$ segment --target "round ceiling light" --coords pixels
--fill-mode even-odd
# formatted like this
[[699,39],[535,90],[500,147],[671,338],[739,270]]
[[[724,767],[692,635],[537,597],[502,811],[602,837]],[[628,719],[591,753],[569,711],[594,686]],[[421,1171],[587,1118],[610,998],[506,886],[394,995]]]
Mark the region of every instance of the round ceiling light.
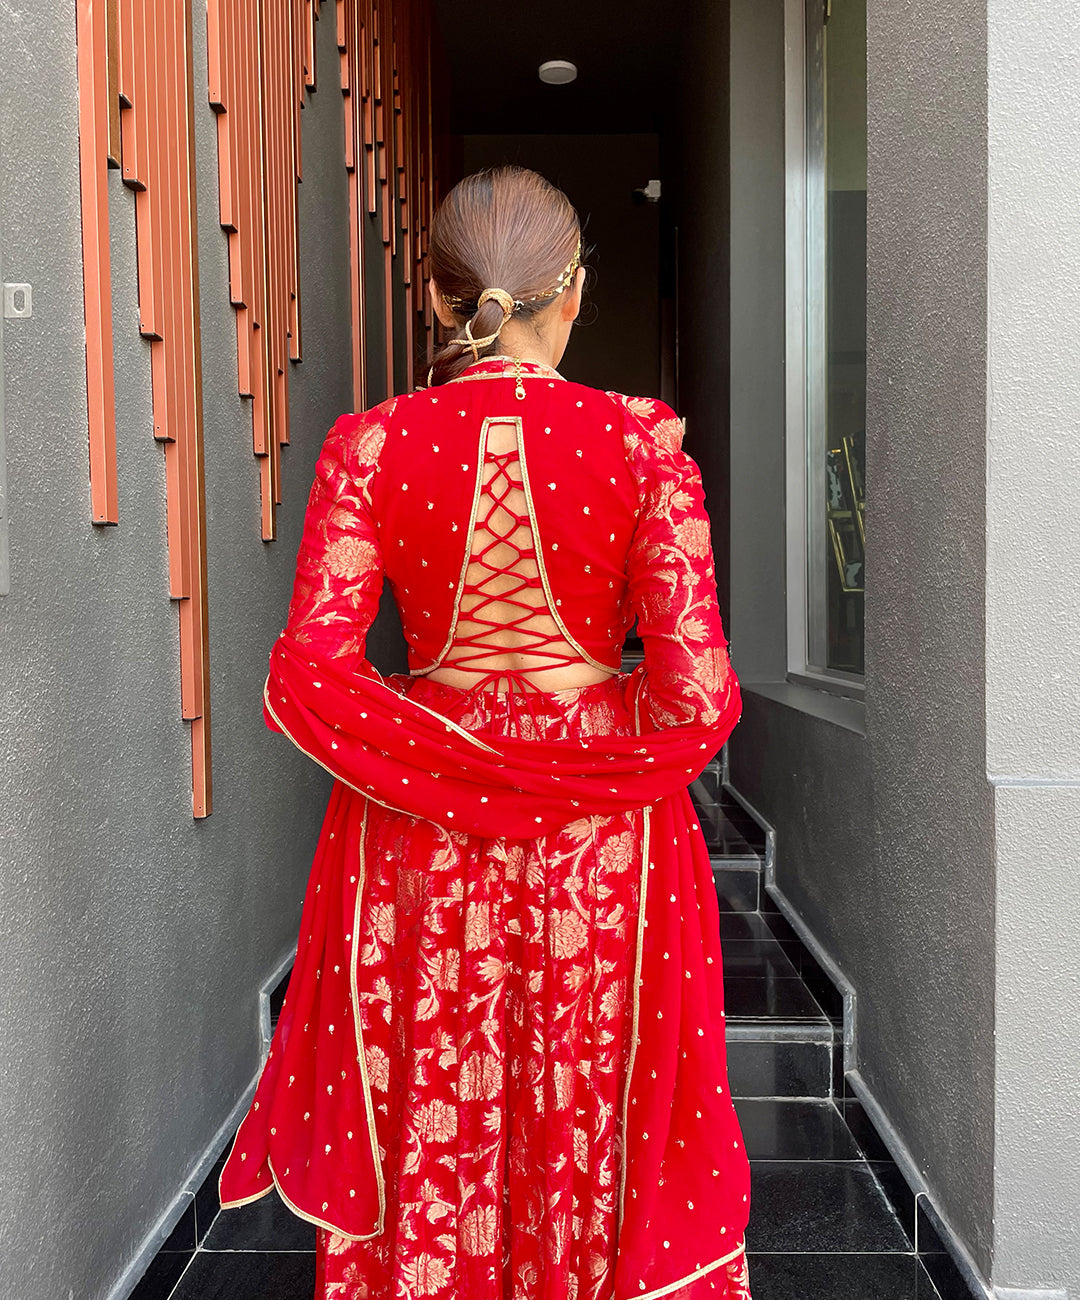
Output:
[[564,60],[551,60],[541,64],[539,68],[539,76],[542,82],[547,84],[558,85],[570,83],[577,78],[578,70],[574,63]]

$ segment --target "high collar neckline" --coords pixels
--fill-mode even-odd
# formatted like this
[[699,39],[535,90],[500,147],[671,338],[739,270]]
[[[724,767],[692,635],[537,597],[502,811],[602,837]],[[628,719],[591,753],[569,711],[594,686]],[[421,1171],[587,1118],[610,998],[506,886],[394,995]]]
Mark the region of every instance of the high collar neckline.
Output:
[[515,376],[518,364],[523,376],[544,377],[560,380],[565,379],[556,368],[537,361],[522,359],[517,363],[513,357],[501,355],[493,355],[472,363],[450,383],[472,378]]

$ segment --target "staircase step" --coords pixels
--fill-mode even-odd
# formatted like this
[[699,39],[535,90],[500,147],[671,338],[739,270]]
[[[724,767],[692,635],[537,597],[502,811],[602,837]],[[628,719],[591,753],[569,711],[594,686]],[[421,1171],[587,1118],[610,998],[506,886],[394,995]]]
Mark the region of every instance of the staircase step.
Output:
[[762,905],[762,869],[760,860],[755,857],[722,857],[711,853],[710,857],[719,906],[722,911],[737,912],[759,912]]
[[835,1044],[831,1038],[824,1041],[785,1039],[778,1037],[748,1039],[733,1034],[734,1026],[729,1026],[727,1038],[727,1058],[730,1090],[733,1098],[785,1097],[826,1098],[833,1096],[833,1071]]

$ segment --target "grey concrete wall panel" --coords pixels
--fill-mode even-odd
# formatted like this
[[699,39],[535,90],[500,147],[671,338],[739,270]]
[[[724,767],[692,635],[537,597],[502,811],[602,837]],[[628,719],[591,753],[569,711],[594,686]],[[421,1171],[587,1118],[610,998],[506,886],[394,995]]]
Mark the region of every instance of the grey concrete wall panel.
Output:
[[991,0],[989,14],[989,298],[986,653],[987,765],[995,786],[997,877],[997,1030],[994,1284],[1007,1288],[1065,1289],[1080,1295],[1080,1031],[1080,896],[1075,879],[1080,853],[1080,609],[1075,592],[1080,556],[1080,225],[1075,193],[1080,166],[1080,26],[1074,5],[1063,1],[1023,10]]
[[7,1134],[0,1157],[0,1294],[26,1300],[102,1297],[176,1192],[253,1076],[258,1060],[256,989],[294,942],[302,894],[327,791],[325,775],[261,722],[261,688],[267,652],[285,617],[308,486],[321,438],[350,401],[345,171],[332,11],[317,23],[320,88],[303,112],[305,178],[301,190],[301,297],[305,361],[292,371],[292,443],[285,451],[280,540],[268,546],[259,540],[258,471],[251,452],[250,414],[237,395],[235,325],[227,291],[227,238],[217,222],[215,123],[206,99],[206,21],[194,21],[208,532],[215,813],[200,824],[191,819],[189,733],[180,719],[176,612],[168,598],[163,457],[152,436],[148,347],[138,336],[133,204],[116,171],[109,172],[115,317],[120,526],[93,530],[89,510],[78,171],[74,19],[65,6],[1,6],[4,274],[34,284],[34,316],[5,332],[6,414],[13,590],[0,604],[0,980],[4,990],[0,1106]]
[[994,1284],[1018,1288],[1067,1289],[1069,1296],[1080,1295],[1080,1076],[1080,960],[1080,893],[1076,881],[1080,844],[1080,786],[997,786],[997,1027]]
[[993,809],[985,774],[985,670],[986,158],[987,154],[985,8],[975,0],[921,1],[901,8],[874,0],[868,11],[868,358],[867,503],[866,712],[872,788],[871,831],[880,923],[876,950],[862,953],[870,981],[863,1004],[876,1008],[860,1043],[864,1075],[911,1145],[941,1208],[987,1271],[991,1256],[993,1165]]
[[1077,596],[1080,550],[1080,224],[1077,213],[1077,179],[1080,175],[1080,25],[1075,4],[1061,0],[1031,9],[991,0],[989,230],[990,324],[988,422],[987,646],[988,766],[991,775],[1080,780],[1080,630]]

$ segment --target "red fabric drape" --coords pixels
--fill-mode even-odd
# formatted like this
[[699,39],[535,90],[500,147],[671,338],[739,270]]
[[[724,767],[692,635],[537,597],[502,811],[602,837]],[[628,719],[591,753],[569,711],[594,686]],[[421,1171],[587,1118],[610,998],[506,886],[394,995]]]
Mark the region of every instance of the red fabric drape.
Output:
[[[475,737],[393,689],[369,664],[364,674],[342,674],[333,664],[315,659],[285,632],[275,645],[263,700],[269,726],[287,733],[298,747],[355,790],[388,807],[484,837],[527,838],[555,830],[580,816],[605,815],[647,805],[687,787],[721,746],[738,720],[742,699],[733,673],[724,709],[713,726],[685,725],[632,737],[617,736],[556,741]],[[629,676],[627,689],[631,708],[645,679],[641,672]]]

